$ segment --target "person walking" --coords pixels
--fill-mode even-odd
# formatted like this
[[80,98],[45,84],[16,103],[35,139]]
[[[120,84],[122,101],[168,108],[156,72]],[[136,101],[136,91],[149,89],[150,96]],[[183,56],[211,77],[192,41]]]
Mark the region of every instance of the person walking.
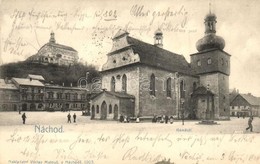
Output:
[[73,118],[74,120],[74,124],[76,121],[76,114],[74,112]]
[[68,120],[68,123],[71,123],[71,117],[70,112],[67,116]]
[[171,117],[170,115],[170,124],[172,124],[174,120],[172,115]]
[[23,124],[25,124],[26,118],[26,116],[24,112],[22,115]]
[[247,126],[246,130],[250,129],[251,133],[253,130],[252,122],[253,120],[253,116],[251,116],[248,121],[248,128]]
[[168,123],[169,118],[167,114],[165,117],[165,123],[168,124]]

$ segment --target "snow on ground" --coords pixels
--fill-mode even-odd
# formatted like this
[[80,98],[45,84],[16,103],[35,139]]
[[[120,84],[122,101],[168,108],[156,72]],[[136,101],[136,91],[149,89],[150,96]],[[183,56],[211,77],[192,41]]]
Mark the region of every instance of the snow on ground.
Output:
[[[184,126],[180,120],[176,120],[173,124],[153,123],[149,122],[137,123],[120,123],[116,121],[100,120],[90,120],[90,116],[82,116],[80,111],[70,111],[72,116],[75,112],[77,116],[77,122],[73,124],[73,117],[72,119],[72,123],[67,123],[67,116],[68,112],[25,112],[27,117],[25,126],[22,123],[22,115],[17,112],[0,112],[0,129],[5,130],[16,128],[23,129],[30,129],[34,127],[34,125],[62,125],[65,131],[79,131],[83,130],[106,131],[119,131],[123,129],[129,131],[136,131],[145,130],[156,133],[170,131],[174,133],[177,132],[179,133],[186,130],[187,131],[182,133],[209,133],[214,134],[225,133],[229,134],[234,133],[251,133],[245,129],[248,125],[248,117],[244,118],[240,118],[232,117],[230,121],[216,121],[219,123],[216,125],[199,125],[198,122],[200,121],[191,121],[185,120]],[[255,117],[253,121],[254,133],[260,133],[260,118]]]

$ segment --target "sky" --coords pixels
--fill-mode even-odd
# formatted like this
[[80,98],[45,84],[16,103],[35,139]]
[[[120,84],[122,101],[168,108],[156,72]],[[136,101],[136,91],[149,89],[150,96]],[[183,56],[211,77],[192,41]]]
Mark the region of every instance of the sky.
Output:
[[163,31],[164,39],[163,41],[165,49],[183,55],[189,63],[191,54],[196,53],[196,42],[204,36],[204,17],[210,10],[217,15],[217,35],[224,38],[226,45],[224,50],[231,55],[230,89],[237,88],[240,93],[251,93],[256,96],[260,96],[260,33],[260,21],[259,17],[260,13],[260,1],[256,0],[246,1],[248,0],[166,0],[162,1],[154,0],[131,0],[127,1],[111,0],[43,0],[39,1],[33,0],[2,0],[0,14],[1,39],[0,64],[22,61],[32,55],[36,54],[40,47],[49,41],[51,31],[55,32],[55,38],[57,43],[70,46],[77,50],[81,62],[95,65],[99,69],[106,62],[107,58],[106,54],[111,50],[113,37],[119,29],[127,30],[131,36],[146,42],[153,44],[153,38],[155,30],[159,28]]

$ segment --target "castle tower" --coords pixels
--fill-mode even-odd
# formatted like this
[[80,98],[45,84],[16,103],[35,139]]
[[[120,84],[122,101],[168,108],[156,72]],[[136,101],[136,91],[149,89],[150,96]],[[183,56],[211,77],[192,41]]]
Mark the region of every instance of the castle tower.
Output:
[[200,85],[205,87],[214,94],[212,102],[207,103],[212,105],[212,119],[229,119],[229,86],[230,64],[230,55],[223,50],[225,46],[225,42],[223,38],[216,35],[216,15],[210,11],[206,16],[204,20],[205,30],[205,36],[197,41],[196,46],[198,52],[190,55],[191,57],[191,67],[195,70],[196,74],[200,77]]
[[51,43],[55,43],[56,42],[55,37],[55,36],[54,32],[51,32],[50,34],[50,38],[49,42]]
[[163,48],[163,33],[162,32],[159,28],[155,31],[154,36],[154,45],[156,45],[158,47]]

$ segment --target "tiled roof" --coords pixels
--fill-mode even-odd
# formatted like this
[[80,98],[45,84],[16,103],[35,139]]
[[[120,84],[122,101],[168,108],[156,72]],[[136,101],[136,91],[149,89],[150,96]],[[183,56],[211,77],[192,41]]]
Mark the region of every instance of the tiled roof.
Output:
[[64,49],[77,52],[74,48],[64,45],[63,45],[56,43],[47,43],[44,45],[52,46],[57,48]]
[[0,89],[4,89],[17,90],[18,88],[12,83],[6,83],[4,79],[0,79]]
[[44,84],[43,84],[38,80],[33,80],[32,78],[32,80],[25,78],[12,78],[13,82],[14,80],[18,85],[22,85],[37,86],[44,86]]
[[28,74],[28,77],[26,78],[31,78],[37,80],[44,80],[42,81],[46,80],[42,77],[44,76],[39,75]]
[[127,94],[128,93],[122,92],[115,92],[107,91],[103,90],[105,91],[98,93],[91,97],[91,99],[93,99],[102,94],[106,93],[106,94],[120,98],[130,99],[134,99],[135,97],[135,96]]
[[203,86],[198,87],[192,94],[195,95],[207,95],[205,94],[215,95],[209,90],[207,90],[207,88]]
[[240,94],[249,104],[259,106],[260,104],[260,98],[258,97],[256,97],[250,94]]
[[127,36],[127,40],[134,52],[135,53],[137,53],[140,57],[140,62],[146,64],[146,65],[155,66],[159,68],[165,69],[170,71],[179,72],[184,74],[193,75],[195,74],[193,70],[191,68],[189,64],[185,59],[184,56],[174,53],[158,47],[154,45],[149,44],[134,38]]

